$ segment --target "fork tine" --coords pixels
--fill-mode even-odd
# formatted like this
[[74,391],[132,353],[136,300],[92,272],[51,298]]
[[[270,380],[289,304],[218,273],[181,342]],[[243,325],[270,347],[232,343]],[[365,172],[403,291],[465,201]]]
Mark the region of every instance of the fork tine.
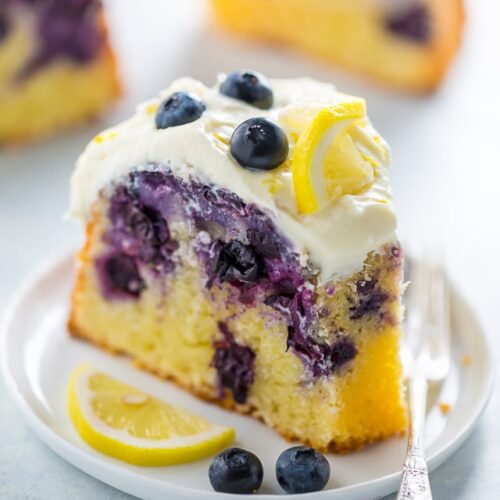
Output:
[[429,312],[429,320],[434,327],[431,348],[431,354],[434,359],[439,359],[442,365],[440,369],[446,372],[449,368],[450,348],[450,302],[449,289],[442,263],[438,263],[432,266],[431,297]]
[[406,320],[407,326],[405,334],[406,342],[410,345],[413,353],[421,340],[420,334],[423,323],[428,311],[429,301],[429,270],[426,262],[420,259],[412,260],[410,275],[410,281],[408,295],[408,306],[406,312]]
[[436,259],[436,253],[432,253],[432,259],[414,261],[411,275],[412,285],[409,296],[409,319],[406,330],[406,342],[402,350],[405,372],[408,376],[410,415],[410,429],[407,456],[405,462],[401,484],[398,494],[398,500],[406,498],[432,499],[424,451],[424,437],[427,394],[430,381],[437,382],[445,378],[449,368],[450,335],[449,322],[449,296],[448,285],[441,261]]
[[413,261],[410,276],[411,281],[408,299],[408,309],[405,332],[405,346],[410,352],[411,358],[416,362],[418,367],[426,372],[429,379],[438,380],[446,376],[450,362],[449,292],[444,270],[439,257],[439,252],[427,252],[422,259]]

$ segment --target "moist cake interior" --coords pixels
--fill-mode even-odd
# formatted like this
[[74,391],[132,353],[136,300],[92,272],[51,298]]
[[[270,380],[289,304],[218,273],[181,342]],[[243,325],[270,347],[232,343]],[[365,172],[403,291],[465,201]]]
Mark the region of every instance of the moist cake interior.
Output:
[[404,430],[405,414],[401,391],[401,367],[398,358],[402,253],[398,244],[389,244],[368,255],[362,270],[345,279],[318,286],[316,269],[303,265],[286,238],[278,232],[270,218],[255,205],[245,203],[238,196],[222,188],[195,180],[182,181],[165,166],[153,165],[130,175],[99,200],[89,225],[87,245],[80,255],[82,265],[73,297],[73,313],[70,323],[71,331],[109,349],[128,354],[139,365],[169,379],[173,379],[202,397],[259,417],[290,438],[299,438],[318,448],[345,451]]

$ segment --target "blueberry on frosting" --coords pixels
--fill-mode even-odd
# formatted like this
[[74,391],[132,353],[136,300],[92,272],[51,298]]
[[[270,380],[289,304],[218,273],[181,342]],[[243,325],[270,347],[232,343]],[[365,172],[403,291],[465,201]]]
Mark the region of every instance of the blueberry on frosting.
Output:
[[205,104],[193,94],[182,92],[174,92],[169,98],[162,102],[157,111],[155,119],[157,129],[164,129],[193,122],[200,118],[206,108]]
[[224,95],[246,102],[260,109],[270,109],[273,104],[273,93],[266,78],[261,73],[250,71],[239,71],[229,74],[224,82],[220,85],[220,92]]
[[255,117],[247,120],[238,126],[231,137],[230,146],[230,150],[233,157],[242,167],[253,170],[271,170],[277,167],[284,162],[287,158],[289,150],[289,143],[285,132],[277,123],[269,119],[262,117]]

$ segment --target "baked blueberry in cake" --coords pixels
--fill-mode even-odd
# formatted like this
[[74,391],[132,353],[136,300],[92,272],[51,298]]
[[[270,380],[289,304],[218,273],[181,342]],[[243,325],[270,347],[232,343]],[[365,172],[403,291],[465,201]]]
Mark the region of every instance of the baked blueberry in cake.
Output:
[[64,130],[67,126],[95,116],[120,93],[113,54],[108,43],[101,0],[1,0],[0,5],[0,143],[12,143],[34,139]]
[[212,0],[214,14],[220,25],[238,34],[286,44],[341,65],[348,69],[368,76],[390,86],[412,91],[425,92],[435,89],[442,81],[461,41],[464,18],[463,0],[286,0]]
[[222,75],[213,88],[188,78],[178,79],[157,98],[140,105],[130,119],[98,135],[79,157],[71,185],[71,214],[86,224],[86,242],[78,256],[69,327],[71,333],[110,350],[128,355],[138,366],[172,380],[197,395],[231,409],[258,417],[284,435],[324,450],[346,451],[404,431],[406,418],[399,351],[401,336],[401,289],[403,254],[395,234],[396,224],[387,172],[390,158],[388,146],[369,122],[364,100],[338,92],[333,85],[306,79],[269,79],[251,70]]

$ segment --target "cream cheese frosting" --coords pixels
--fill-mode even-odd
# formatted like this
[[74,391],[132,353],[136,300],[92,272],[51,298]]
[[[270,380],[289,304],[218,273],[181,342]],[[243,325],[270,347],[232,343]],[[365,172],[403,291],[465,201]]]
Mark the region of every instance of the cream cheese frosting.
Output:
[[[387,173],[389,158],[388,148],[366,119],[358,131],[365,136],[375,138],[381,146],[378,151],[376,174],[370,188],[359,194],[344,195],[317,213],[305,216],[297,212],[290,170],[285,165],[271,172],[255,172],[244,169],[232,158],[229,149],[229,140],[235,128],[247,119],[256,116],[264,116],[278,121],[295,109],[316,109],[341,102],[350,97],[336,91],[335,86],[308,79],[270,79],[275,105],[269,110],[262,110],[219,93],[219,83],[212,88],[190,78],[182,78],[174,82],[155,99],[140,105],[130,119],[99,134],[86,148],[79,158],[71,182],[70,217],[88,221],[92,206],[102,190],[111,184],[121,180],[131,171],[145,168],[152,163],[167,165],[181,178],[198,177],[203,181],[216,184],[236,193],[247,203],[255,203],[270,213],[277,227],[288,239],[302,256],[318,268],[321,282],[348,274],[361,267],[368,253],[395,239],[396,220]],[[188,124],[157,130],[154,118],[157,106],[175,91],[189,92],[198,96],[207,107],[201,118]],[[290,137],[291,153],[296,131],[283,126]]]

